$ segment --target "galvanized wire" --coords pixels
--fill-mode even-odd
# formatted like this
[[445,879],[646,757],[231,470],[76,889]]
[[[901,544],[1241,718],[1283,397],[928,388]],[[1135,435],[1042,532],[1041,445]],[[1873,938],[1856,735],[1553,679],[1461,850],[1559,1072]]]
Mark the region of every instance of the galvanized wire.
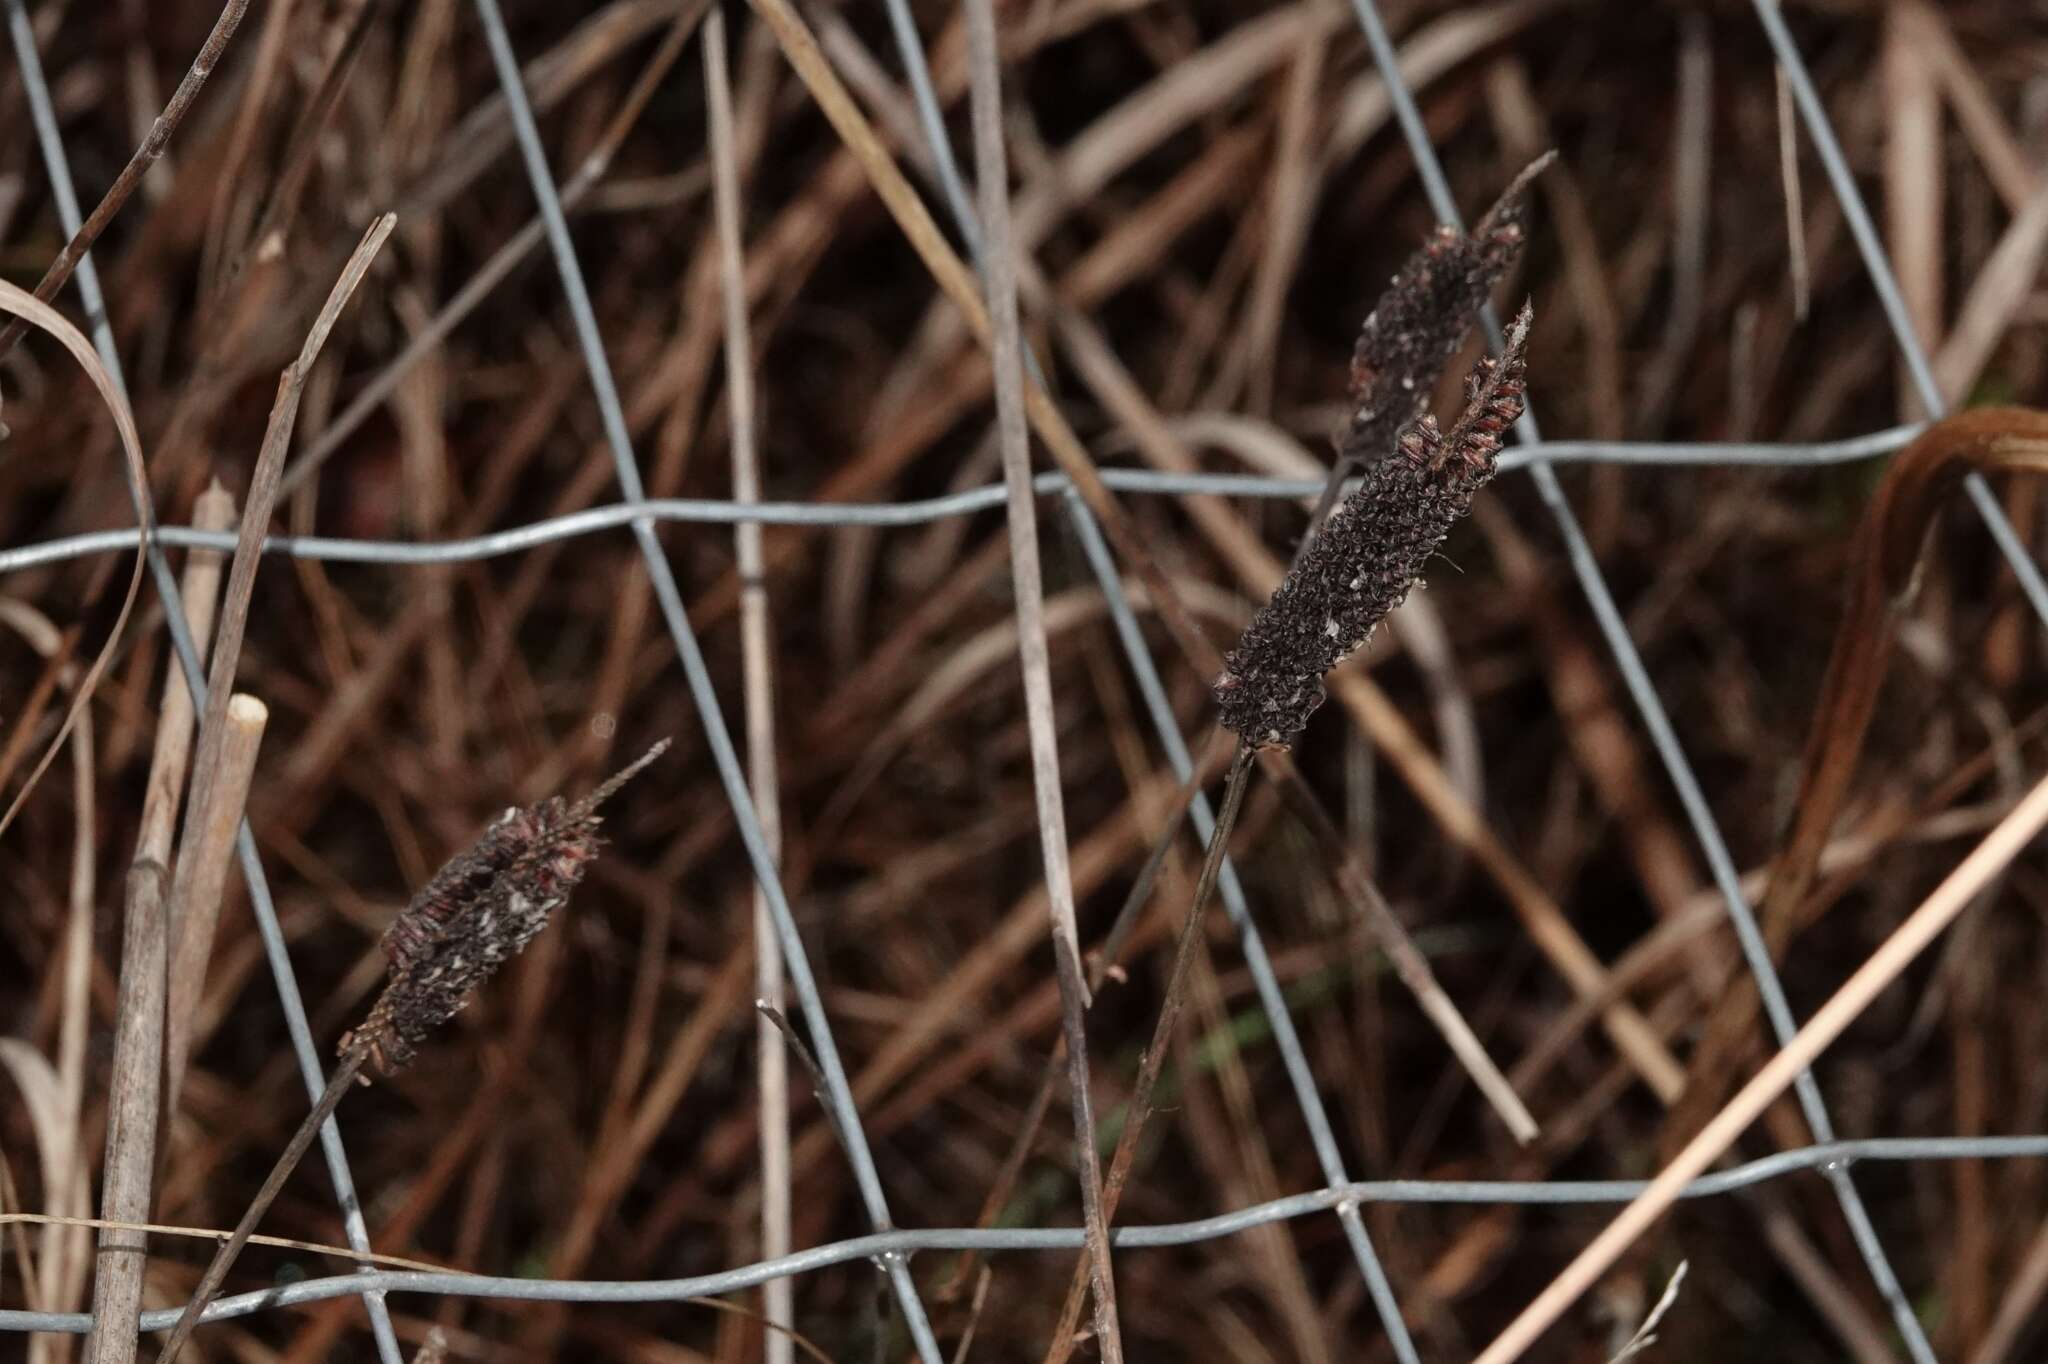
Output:
[[[631,524],[664,617],[674,641],[737,828],[781,939],[789,981],[805,1020],[826,1091],[822,1098],[830,1107],[870,1221],[879,1233],[892,1228],[888,1206],[835,1040],[809,964],[807,952],[782,885],[773,850],[761,828],[744,771],[733,744],[713,684],[671,570],[647,518]],[[475,0],[531,185],[538,199],[625,502],[643,502],[645,495],[610,366],[552,173],[549,169],[518,66],[496,0]],[[906,1263],[886,1253],[879,1258],[923,1364],[945,1363]]]
[[[764,502],[743,504],[717,499],[649,499],[610,504],[476,536],[436,541],[386,541],[356,538],[276,535],[262,541],[263,553],[324,561],[396,565],[442,564],[490,559],[641,522],[838,527],[908,527],[999,508],[1005,495],[1001,485],[988,485],[930,498],[881,503]],[[1795,469],[1851,462],[1891,452],[1905,445],[1924,427],[1910,423],[1846,440],[1807,444],[1736,443],[1552,442],[1507,451],[1499,461],[1503,470],[1527,469],[1537,464],[1597,463],[1659,467],[1735,466]],[[1104,468],[1102,481],[1114,490],[1145,495],[1215,495],[1247,500],[1313,500],[1322,490],[1322,481],[1219,473],[1183,473],[1131,468]],[[75,534],[0,551],[0,575],[88,555],[134,550],[140,532],[128,528]],[[159,526],[155,537],[163,546],[233,550],[234,533],[201,531],[188,526]],[[1067,475],[1043,472],[1034,478],[1035,490],[1048,497],[1071,489]]]
[[[481,560],[623,527],[634,532],[755,873],[771,910],[862,1200],[876,1233],[713,1274],[661,1281],[569,1281],[367,1270],[218,1300],[206,1321],[350,1295],[364,1295],[382,1360],[400,1358],[382,1295],[401,1291],[574,1302],[650,1302],[729,1292],[855,1260],[873,1261],[888,1278],[924,1360],[941,1358],[907,1267],[917,1250],[1074,1251],[1083,1245],[1081,1228],[895,1230],[800,935],[759,827],[708,671],[653,527],[660,523],[902,527],[999,508],[1000,485],[896,504],[757,503],[646,498],[576,254],[495,0],[475,0],[589,372],[624,498],[619,503],[470,538],[424,543],[275,535],[264,552],[339,562],[401,566]],[[1562,462],[1803,468],[1871,457],[1900,448],[1921,429],[1910,424],[1843,441],[1799,445],[1543,441],[1531,415],[1502,467],[1527,469],[1557,526],[1576,576],[1702,848],[1780,1041],[1796,1029],[1722,835],[1552,468]],[[1359,1210],[1369,1203],[1570,1205],[1627,1201],[1643,1188],[1641,1181],[1351,1181],[1235,870],[1225,861],[1221,892],[1329,1185],[1197,1222],[1113,1228],[1112,1243],[1124,1249],[1186,1245],[1326,1211],[1340,1216],[1398,1357],[1415,1360],[1393,1291],[1365,1237]],[[1719,1195],[1807,1169],[1820,1172],[1834,1190],[1872,1274],[1916,1362],[1934,1358],[1848,1176],[1853,1162],[2048,1157],[2048,1136],[1836,1141],[1817,1087],[1803,1076],[1798,1095],[1817,1142],[1702,1177],[1685,1196]],[[1944,408],[1878,239],[1802,61],[1773,0],[1753,1],[1836,192],[1925,408],[1938,415]],[[1192,764],[1100,528],[1063,475],[1038,477],[1039,493],[1059,496],[1100,587],[1168,762],[1185,778]],[[980,239],[907,6],[890,0],[890,18],[940,186],[962,238],[977,255]],[[246,822],[238,840],[244,873],[309,1095],[325,1083],[262,867]],[[1459,215],[1373,0],[1352,2],[1437,216],[1455,223]],[[1319,481],[1113,468],[1103,474],[1112,489],[1144,495],[1217,494],[1239,498],[1313,499]],[[11,31],[62,222],[73,231],[79,214],[21,1],[7,0]],[[165,546],[232,548],[233,536],[165,526],[143,547],[187,681],[203,704],[204,680],[163,551]],[[0,573],[138,547],[138,532],[117,529],[0,550]],[[2048,621],[2048,586],[1981,477],[1967,489],[2037,612]],[[321,1135],[352,1248],[370,1249],[338,1129],[331,1120]],[[120,373],[89,253],[78,268],[79,287],[101,356],[117,380]],[[84,1332],[90,1315],[0,1311],[0,1330]],[[1213,813],[1199,796],[1190,811],[1199,834],[1210,837]],[[143,1314],[143,1329],[168,1329],[178,1309]]]
[[[718,1272],[668,1280],[556,1280],[417,1271],[391,1271],[311,1279],[219,1299],[210,1304],[202,1320],[217,1321],[374,1290],[513,1300],[596,1303],[659,1303],[742,1291],[776,1279],[883,1256],[908,1257],[921,1252],[971,1251],[979,1253],[1075,1251],[1085,1243],[1081,1227],[908,1229],[857,1237]],[[1260,1227],[1356,1205],[1581,1207],[1625,1204],[1645,1189],[1648,1181],[1481,1181],[1440,1179],[1367,1181],[1284,1197],[1215,1216],[1177,1223],[1112,1226],[1111,1244],[1125,1250],[1170,1248],[1205,1243]],[[1703,1176],[1685,1187],[1685,1200],[1721,1196],[1802,1172],[1861,1163],[2048,1158],[2048,1136],[2014,1137],[1870,1139],[1819,1144],[1773,1154]],[[0,1329],[81,1333],[91,1328],[90,1314],[0,1311]],[[144,1329],[169,1329],[179,1309],[163,1309],[142,1314]]]

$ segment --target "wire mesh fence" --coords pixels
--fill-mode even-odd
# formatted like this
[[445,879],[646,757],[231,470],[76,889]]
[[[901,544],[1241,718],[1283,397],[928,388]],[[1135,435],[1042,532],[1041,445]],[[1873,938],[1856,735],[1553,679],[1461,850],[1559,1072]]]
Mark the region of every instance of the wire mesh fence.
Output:
[[[653,526],[665,522],[841,527],[912,526],[999,508],[1000,485],[883,504],[648,498],[563,205],[563,183],[550,166],[497,0],[474,0],[615,466],[620,498],[612,504],[469,538],[405,542],[295,535],[270,536],[266,552],[311,560],[399,565],[447,564],[522,553],[547,544],[622,531],[635,537],[739,833],[777,929],[795,999],[817,1051],[826,1104],[835,1115],[872,1233],[715,1273],[663,1281],[550,1280],[374,1268],[219,1299],[205,1313],[209,1322],[350,1295],[363,1298],[381,1359],[402,1358],[383,1298],[393,1292],[596,1303],[667,1301],[735,1291],[837,1265],[869,1261],[886,1277],[924,1361],[943,1360],[908,1267],[912,1254],[931,1251],[1074,1251],[1084,1243],[1080,1228],[896,1228],[821,994],[701,648]],[[1840,441],[1793,444],[1546,441],[1529,413],[1501,466],[1532,478],[1623,683],[1683,809],[1781,1045],[1797,1026],[1728,845],[1554,468],[1560,464],[1804,467],[1868,459],[1903,447],[1921,428],[1910,424]],[[1112,1244],[1126,1251],[1191,1244],[1286,1220],[1338,1216],[1396,1359],[1420,1359],[1401,1313],[1401,1286],[1388,1279],[1359,1213],[1377,1203],[1577,1205],[1626,1201],[1643,1186],[1633,1181],[1354,1180],[1349,1173],[1244,888],[1226,860],[1220,893],[1326,1178],[1324,1187],[1195,1221],[1113,1228]],[[1859,1163],[2038,1158],[2048,1154],[2048,1136],[1841,1141],[1811,1073],[1796,1091],[1815,1143],[1732,1167],[1694,1182],[1689,1197],[1713,1197],[1806,1171],[1826,1179],[1908,1355],[1931,1362],[1934,1349],[1860,1198],[1853,1171]],[[1844,216],[1924,408],[1939,417],[1943,400],[1879,238],[1792,35],[1773,0],[1755,0],[1755,12]],[[1106,602],[1158,743],[1183,781],[1195,769],[1109,545],[1068,478],[1047,473],[1035,485],[1068,519]],[[136,531],[99,532],[0,549],[0,573],[141,547],[187,684],[203,703],[204,676],[164,553],[167,548],[233,548],[234,536],[167,525],[145,541]],[[907,0],[888,0],[888,15],[943,201],[963,242],[981,241]],[[261,858],[245,823],[238,855],[307,1092],[317,1096],[326,1080]],[[1375,0],[1353,0],[1355,15],[1437,218],[1458,223],[1457,207]],[[12,43],[55,199],[67,232],[82,220],[24,0],[6,0]],[[1321,484],[1284,478],[1105,468],[1108,487],[1135,496],[1216,495],[1239,500],[1313,498]],[[2037,614],[2048,623],[2048,584],[1983,479],[1972,476],[1966,491]],[[321,1141],[351,1247],[371,1251],[340,1127],[330,1118]],[[77,271],[80,294],[103,363],[121,374],[105,303],[89,254]],[[0,1311],[0,1331],[86,1332],[89,1314]],[[1190,809],[1200,838],[1212,836],[1214,813],[1198,793]],[[168,1328],[177,1312],[144,1313],[143,1329]]]

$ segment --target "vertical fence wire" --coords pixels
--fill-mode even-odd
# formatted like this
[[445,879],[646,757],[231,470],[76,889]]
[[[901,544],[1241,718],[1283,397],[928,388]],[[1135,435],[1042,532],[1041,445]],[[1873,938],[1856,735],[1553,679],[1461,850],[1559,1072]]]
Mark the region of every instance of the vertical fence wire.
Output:
[[[771,849],[758,820],[747,782],[700,648],[651,520],[639,519],[631,527],[678,652],[726,796],[761,890],[776,922],[791,986],[796,994],[828,1092],[823,1098],[831,1106],[868,1217],[878,1232],[892,1227],[888,1205],[844,1067]],[[560,201],[497,0],[475,0],[533,193],[537,198],[625,501],[644,501],[645,493],[605,349]],[[925,1364],[945,1364],[904,1258],[891,1254],[879,1257],[918,1352]]]

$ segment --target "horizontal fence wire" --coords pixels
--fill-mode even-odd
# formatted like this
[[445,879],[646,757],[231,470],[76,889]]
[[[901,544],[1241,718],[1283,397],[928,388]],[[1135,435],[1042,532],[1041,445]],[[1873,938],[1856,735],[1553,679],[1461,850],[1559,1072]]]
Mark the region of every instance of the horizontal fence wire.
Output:
[[[567,1280],[394,1270],[318,1278],[217,1299],[203,1313],[209,1322],[373,1291],[536,1301],[596,1303],[657,1303],[743,1291],[766,1282],[850,1263],[929,1252],[1050,1252],[1082,1249],[1085,1233],[1081,1227],[962,1228],[898,1230],[848,1239],[719,1272],[667,1280]],[[1275,1199],[1225,1214],[1177,1223],[1111,1226],[1110,1243],[1119,1249],[1155,1249],[1194,1245],[1351,1205],[1598,1207],[1627,1203],[1649,1186],[1647,1180],[1487,1181],[1431,1179],[1366,1181]],[[2048,1136],[2015,1137],[1876,1139],[1840,1141],[1779,1152],[1703,1176],[1686,1186],[1681,1198],[1694,1199],[1725,1195],[1804,1172],[1823,1172],[1856,1164],[2048,1157]],[[0,1311],[0,1330],[82,1333],[91,1328],[91,1314]],[[143,1329],[170,1329],[180,1309],[161,1309],[142,1314]]]
[[[908,527],[1000,508],[1006,495],[1001,485],[987,485],[931,498],[881,503],[767,501],[745,504],[715,499],[657,499],[604,505],[478,536],[437,541],[387,541],[357,538],[275,535],[262,541],[263,552],[295,558],[372,564],[419,565],[485,560],[648,520],[655,522],[830,527]],[[1925,427],[1910,423],[1848,440],[1799,444],[1741,443],[1548,442],[1505,452],[1497,462],[1506,471],[1537,464],[1588,463],[1677,467],[1745,466],[1794,469],[1852,462],[1896,451]],[[1102,478],[1110,489],[1144,495],[1214,495],[1249,500],[1312,500],[1323,491],[1323,481],[1222,473],[1180,473],[1128,468],[1104,468]],[[140,537],[134,528],[62,536],[0,551],[0,574],[91,555],[135,549]],[[237,535],[166,524],[157,528],[157,539],[166,546],[232,551]],[[1047,497],[1072,488],[1065,474],[1043,473],[1034,478],[1035,490]]]
[[[476,537],[422,543],[280,534],[264,541],[265,553],[333,562],[409,566],[482,560],[614,530],[631,530],[646,561],[743,839],[778,920],[800,1005],[827,1067],[827,1100],[849,1130],[849,1154],[875,1233],[682,1280],[556,1280],[364,1269],[216,1300],[204,1315],[210,1321],[360,1294],[367,1300],[380,1357],[391,1364],[397,1348],[382,1297],[390,1292],[589,1303],[665,1302],[736,1291],[838,1265],[869,1261],[890,1281],[924,1358],[939,1358],[907,1267],[919,1251],[1076,1251],[1084,1245],[1081,1227],[893,1229],[795,925],[759,831],[718,702],[653,527],[661,523],[908,527],[1000,508],[1005,490],[994,485],[927,499],[886,503],[733,502],[711,499],[646,499],[558,196],[495,2],[474,0],[534,189],[618,470],[622,501]],[[1895,452],[1923,428],[1907,424],[1848,440],[1791,444],[1541,441],[1531,419],[1500,466],[1531,472],[1571,551],[1572,565],[1716,874],[1740,938],[1755,931],[1718,829],[1551,470],[1561,463],[1800,470]],[[1112,1227],[1111,1243],[1124,1250],[1191,1245],[1310,1215],[1337,1213],[1350,1229],[1362,1207],[1374,1204],[1584,1206],[1627,1202],[1645,1181],[1346,1180],[1331,1147],[1324,1160],[1328,1187],[1185,1223]],[[1904,1298],[1847,1180],[1854,1163],[2048,1158],[2048,1135],[1962,1138],[1825,1140],[1723,1169],[1687,1185],[1685,1198],[1717,1196],[1809,1171],[1831,1183],[1915,1360],[1932,1358],[1916,1322],[1900,1316]],[[1926,408],[1941,411],[1922,349],[1907,326],[1889,265],[1774,0],[1755,0],[1757,12],[1842,204]],[[0,575],[98,554],[145,549],[180,662],[197,696],[204,688],[163,554],[165,547],[232,549],[234,535],[165,525],[147,546],[133,528],[91,532],[0,550]],[[887,11],[944,199],[964,240],[977,254],[980,238],[906,4],[891,0]],[[1121,494],[1309,500],[1321,492],[1321,480],[1109,468],[1103,481]],[[1125,652],[1150,697],[1158,678],[1099,530],[1063,474],[1036,478],[1040,495],[1059,495],[1114,613]],[[1373,0],[1352,2],[1438,216],[1455,220],[1455,208]],[[253,840],[243,826],[241,857],[306,1082],[317,1093],[319,1065]],[[22,0],[6,0],[11,33],[54,190],[68,231],[79,216]],[[2048,615],[2041,573],[1979,478],[1967,489],[2036,609]],[[368,1249],[337,1127],[323,1133],[351,1245]],[[93,331],[110,372],[120,373],[89,252],[77,272]],[[90,1314],[0,1311],[0,1330],[84,1333]],[[1224,901],[1249,957],[1264,951],[1232,876]],[[1790,1020],[1768,960],[1747,952],[1780,1034]],[[1369,1285],[1399,1355],[1414,1358],[1384,1280]],[[1153,705],[1155,728],[1178,768],[1189,764],[1169,710]],[[1303,1060],[1296,1087],[1312,1129],[1321,1111]],[[1276,1036],[1293,1034],[1277,991],[1261,993]],[[1819,1134],[1831,1134],[1810,1078],[1800,1094]],[[170,1328],[179,1308],[142,1314],[143,1330]],[[1371,1280],[1378,1261],[1360,1255]],[[1195,813],[1206,838],[1207,806]]]

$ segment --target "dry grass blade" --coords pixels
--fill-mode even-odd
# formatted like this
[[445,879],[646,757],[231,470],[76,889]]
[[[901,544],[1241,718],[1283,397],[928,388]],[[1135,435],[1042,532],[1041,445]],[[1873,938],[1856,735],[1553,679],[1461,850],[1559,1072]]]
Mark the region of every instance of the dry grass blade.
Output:
[[1623,1346],[1609,1359],[1608,1364],[1621,1364],[1641,1353],[1657,1341],[1656,1329],[1666,1315],[1675,1304],[1688,1268],[1687,1262],[1681,1260],[1672,1273],[1663,1292],[1640,1326]]
[[1475,1358],[1475,1364],[1512,1364],[1675,1202],[1685,1185],[1709,1169],[1741,1135],[1961,913],[2048,825],[2048,780],[2042,780],[1897,928],[1795,1035],[1608,1226]]
[[[735,503],[759,502],[761,480],[755,436],[754,390],[741,223],[741,189],[735,147],[733,103],[726,58],[727,34],[723,11],[712,7],[704,22],[703,52],[724,322],[724,352],[731,426],[732,483]],[[764,569],[762,527],[756,522],[735,526],[735,563],[743,584],[740,605],[749,783],[764,840],[775,859],[783,854],[776,740],[773,639]],[[761,1018],[756,1028],[761,1184],[761,1254],[765,1259],[786,1255],[792,1247],[787,1055],[769,1019]],[[756,956],[755,995],[761,1007],[781,1009],[785,995],[784,966],[767,896],[757,883],[753,895],[753,938]],[[789,1331],[794,1321],[793,1284],[780,1277],[762,1286],[763,1316],[771,1327],[763,1342],[766,1364],[788,1364],[795,1354]]]
[[1782,190],[1784,199],[1789,283],[1792,289],[1794,318],[1803,322],[1809,311],[1811,296],[1811,271],[1807,261],[1802,184],[1798,155],[1798,126],[1790,84],[1784,72],[1780,69],[1774,71],[1775,105]]
[[[73,1118],[68,1114],[60,1076],[44,1055],[18,1038],[0,1037],[0,1070],[11,1081],[34,1148],[45,1188],[60,1189],[76,1177],[82,1187],[86,1172],[80,1167]],[[28,1250],[26,1240],[17,1230],[17,1268],[28,1302],[55,1308],[57,1304],[45,1297],[54,1280],[47,1259],[40,1263]],[[45,1223],[43,1216],[0,1210],[0,1225],[21,1226]],[[52,1242],[45,1240],[43,1254],[51,1255]]]
[[1963,405],[1998,345],[2015,322],[2048,253],[2048,187],[2036,192],[2015,216],[1969,289],[1954,325],[1933,362],[1936,384],[1951,404]]
[[0,819],[0,835],[10,826],[92,696],[125,628],[140,589],[145,551],[155,531],[146,467],[132,412],[119,384],[109,374],[89,342],[69,321],[41,300],[5,280],[0,280],[0,310],[51,335],[80,363],[113,417],[125,459],[142,535],[123,602],[106,642],[80,681],[62,725]]
[[[1793,821],[1759,907],[1759,922],[1773,956],[1782,955],[1799,921],[1799,908],[1813,890],[1824,850],[1842,811],[1873,716],[1894,639],[1916,585],[1933,519],[1965,475],[1974,472],[2048,473],[2048,413],[2014,406],[1967,409],[1935,423],[1894,458],[1856,534],[1847,606],[1835,635],[1802,762]],[[1757,985],[1745,975],[1720,998],[1693,1057],[1687,1089],[1667,1123],[1667,1143],[1695,1132],[1719,1104],[1731,1068],[1752,1035],[1758,1002]]]
[[1107,1193],[1102,1184],[1093,1117],[1085,1023],[1090,997],[1081,962],[1060,770],[1025,404],[1025,378],[993,0],[966,0],[970,86],[994,372],[999,449],[1007,488],[1007,521],[1039,838],[1051,915],[1056,977],[1059,986],[1082,1207],[1087,1236],[1086,1260],[1093,1298],[1096,1342],[1107,1364],[1121,1364],[1123,1354],[1107,1228]]
[[[173,827],[186,782],[196,707],[181,666],[167,668],[138,848],[142,854],[163,861],[169,860]],[[205,961],[203,953],[193,965],[192,950],[174,935],[169,950],[169,975],[166,983],[165,1112],[174,1115],[192,1023],[197,1011]],[[223,565],[222,556],[215,551],[195,550],[189,553],[179,586],[179,597],[189,632],[202,661],[210,645]],[[233,523],[235,509],[233,497],[215,481],[196,501],[193,512],[194,527],[222,531]]]
[[[116,1222],[101,1218],[60,1216],[43,1213],[0,1213],[0,1227],[29,1226],[126,1230],[153,1235],[219,1241],[229,1234],[219,1230],[168,1223],[141,1222],[137,1223]],[[387,1268],[439,1273],[463,1272],[446,1264],[414,1258],[359,1251],[344,1245],[256,1234],[249,1237],[249,1243]],[[5,1059],[6,1048],[0,1045],[0,1061]]]

